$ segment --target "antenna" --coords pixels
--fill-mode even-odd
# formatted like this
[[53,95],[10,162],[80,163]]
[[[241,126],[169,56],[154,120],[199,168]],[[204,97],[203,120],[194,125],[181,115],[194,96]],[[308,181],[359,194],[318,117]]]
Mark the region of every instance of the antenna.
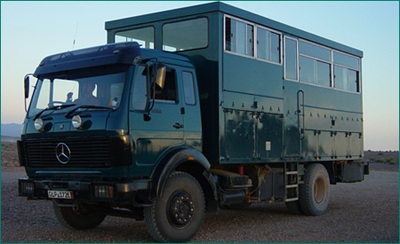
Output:
[[73,51],[75,46],[77,33],[78,27],[78,21],[76,24],[75,32],[73,42],[72,52]]

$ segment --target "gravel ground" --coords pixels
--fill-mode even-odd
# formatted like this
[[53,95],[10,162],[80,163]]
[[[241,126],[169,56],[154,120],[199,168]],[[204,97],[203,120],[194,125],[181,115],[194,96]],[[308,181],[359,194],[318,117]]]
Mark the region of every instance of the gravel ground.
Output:
[[[331,185],[331,199],[329,209],[324,215],[317,217],[311,217],[289,214],[284,203],[262,204],[255,204],[245,210],[221,210],[215,215],[206,215],[202,227],[192,241],[197,242],[394,242],[399,243],[398,158],[398,152],[365,152],[365,159],[371,163],[371,174],[366,176],[364,182],[349,184]],[[64,228],[54,217],[51,201],[28,201],[22,197],[18,197],[17,179],[26,175],[24,169],[19,167],[15,141],[4,141],[2,138],[2,206],[1,213],[2,221],[1,232],[3,242],[153,242],[147,233],[144,222],[114,217],[109,217],[96,229],[85,231],[75,231]],[[378,161],[393,161],[396,163],[374,163]]]
[[[398,189],[398,172],[397,167],[392,172],[384,171],[373,171],[360,183],[331,185],[331,199],[329,209],[324,215],[317,217],[311,217],[288,214],[284,203],[262,204],[256,204],[245,210],[221,210],[215,215],[206,215],[202,228],[192,240],[194,242],[395,242],[399,242]],[[114,217],[109,217],[97,228],[86,231],[73,231],[65,228],[55,219],[50,201],[28,201],[22,197],[18,197],[17,179],[25,175],[24,171],[20,168],[6,168],[2,173],[2,242],[153,242],[147,233],[144,222]]]

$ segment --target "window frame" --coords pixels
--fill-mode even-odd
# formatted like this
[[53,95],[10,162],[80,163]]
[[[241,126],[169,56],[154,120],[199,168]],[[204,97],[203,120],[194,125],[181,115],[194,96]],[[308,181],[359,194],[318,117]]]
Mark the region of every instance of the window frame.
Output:
[[[284,71],[284,80],[299,82],[300,73],[299,64],[299,43],[298,39],[292,37],[286,36],[284,36],[284,59],[282,63],[283,63]],[[296,42],[296,68],[295,66],[296,74],[296,79],[292,79],[287,77],[287,70],[286,59],[287,55],[286,50],[287,52],[286,45],[286,40],[289,39],[295,42]]]
[[[280,32],[276,30],[242,19],[226,14],[224,14],[223,19],[223,49],[225,53],[227,53],[256,60],[282,66],[283,64],[283,34]],[[253,30],[252,42],[253,48],[252,46],[253,51],[252,55],[248,55],[240,53],[235,51],[227,50],[227,44],[226,33],[227,29],[226,22],[227,18],[232,19],[236,21],[243,22],[244,24],[252,26]],[[279,36],[279,62],[275,62],[270,60],[263,59],[258,57],[257,48],[257,39],[258,37],[257,32],[257,28],[260,28],[270,32]],[[245,35],[246,33],[246,38],[248,32],[246,27]],[[246,45],[245,49],[246,51],[248,47]]]
[[[160,50],[168,52],[182,52],[194,50],[203,49],[208,48],[210,41],[210,22],[207,16],[200,16],[198,17],[193,18],[176,20],[169,22],[163,23],[161,27],[161,48]],[[207,26],[206,35],[207,35],[205,39],[206,41],[206,45],[204,46],[190,48],[182,50],[171,50],[165,49],[165,45],[167,47],[171,47],[164,44],[165,38],[164,33],[164,29],[166,25],[170,25],[178,23],[186,22],[189,21],[200,20],[202,19],[206,20],[206,28]],[[177,47],[173,47],[171,48],[175,48]]]
[[[255,27],[256,26],[252,23],[248,21],[241,19],[228,15],[224,15],[223,28],[223,47],[224,51],[229,53],[244,57],[251,58],[255,58],[254,54],[255,54],[254,40],[255,34],[255,30],[254,32]],[[227,50],[226,39],[226,20],[227,18],[232,19],[236,21],[244,23],[246,25],[245,32],[246,41],[247,39],[248,41],[247,36],[248,31],[247,26],[249,25],[253,27],[252,46],[253,44],[252,51],[252,55],[248,55],[240,53],[235,51]],[[247,49],[248,51],[248,47],[246,44],[244,48],[246,54]],[[244,43],[247,44],[247,41]]]
[[[331,72],[332,72],[331,64],[330,62],[319,59],[311,58],[313,57],[299,55],[299,71],[300,71],[299,75],[299,79],[300,83],[304,83],[311,84],[317,86],[329,88],[332,87],[332,76]],[[312,62],[312,67],[313,73],[309,75],[313,76],[312,77],[312,81],[310,81],[302,80],[302,68],[300,65],[302,58],[307,59]],[[324,69],[329,72],[329,80],[328,85],[325,85],[320,82],[321,80],[319,79],[321,74],[319,71],[319,64],[328,65],[328,69]]]
[[[117,43],[124,43],[122,42],[118,42],[117,39],[117,34],[123,32],[133,31],[141,29],[151,28],[153,32],[152,34],[152,38],[153,42],[152,41],[153,47],[150,47],[151,43],[150,41],[149,43],[149,47],[145,46],[144,48],[152,49],[156,49],[156,39],[155,41],[156,30],[155,26],[151,25],[145,25],[147,26],[143,26],[132,29],[124,29],[118,30],[118,31],[114,33],[114,42]],[[132,40],[130,41],[126,41],[124,42],[129,42],[134,41],[136,40]],[[141,45],[140,42],[139,45]]]
[[[358,71],[362,70],[361,69],[361,59],[359,57],[352,55],[346,53],[338,50],[334,50],[333,48],[332,53],[332,63],[340,66],[347,67],[350,69]],[[355,58],[358,62],[357,67],[358,65],[357,69],[354,69],[354,67],[348,66],[344,64],[336,63],[335,64],[334,55],[335,52],[341,55],[347,56],[351,58]]]
[[[256,59],[270,63],[275,64],[282,65],[283,63],[283,46],[282,48],[283,42],[282,33],[279,32],[269,28],[265,27],[261,25],[256,25],[255,32],[255,42],[256,40],[255,47],[255,51],[254,51]],[[278,35],[279,39],[279,53],[278,58],[279,56],[279,62],[275,62],[267,59],[263,59],[258,57],[258,28],[262,29],[271,33]],[[271,42],[271,39],[270,40]],[[270,44],[271,46],[271,43]]]
[[[332,74],[333,78],[332,82],[332,86],[334,89],[346,92],[355,93],[361,93],[361,83],[362,85],[361,78],[361,70],[356,70],[347,66],[342,65],[333,63],[332,66],[333,73]],[[346,70],[347,71],[346,73],[347,77],[349,75],[349,71],[352,71],[356,72],[357,80],[358,82],[357,91],[350,90],[346,88],[338,88],[337,89],[335,80],[336,78],[335,71],[336,71],[335,67],[338,67]],[[360,62],[359,65],[360,67]]]
[[[321,87],[332,88],[333,86],[333,78],[332,71],[333,73],[332,64],[333,66],[332,59],[332,49],[326,47],[306,40],[300,39],[299,38],[298,44],[299,50],[298,49],[299,60],[299,64],[298,62],[300,74],[299,72],[299,83],[305,83]],[[320,84],[318,79],[319,75],[318,71],[318,67],[314,67],[314,81],[312,82],[302,80],[300,75],[301,71],[301,62],[300,64],[301,57],[302,57],[313,60],[314,65],[318,65],[319,61],[321,63],[328,64],[329,66],[329,85],[327,86]],[[301,54],[300,45],[302,43],[304,43],[308,45],[315,46],[316,48],[320,48],[326,50],[329,54],[329,59],[324,59],[320,57],[318,57],[319,55],[306,54],[302,53]]]
[[[131,87],[130,96],[130,106],[133,111],[145,111],[148,105],[147,103],[152,99],[149,97],[151,93],[150,91],[150,87],[148,87],[150,74],[149,73],[147,64],[139,64],[135,69],[135,73],[132,78],[133,79],[133,83]],[[137,83],[139,82],[137,78],[144,70],[146,70],[146,74],[145,76],[141,75],[145,78],[144,85],[145,86],[139,86],[144,84],[142,84]],[[142,72],[139,72],[141,67],[144,67],[143,68]],[[138,99],[141,95],[142,101]],[[144,90],[146,92],[140,92]],[[141,82],[143,81],[142,79]]]
[[[162,63],[166,66],[167,72],[166,70],[167,74],[169,72],[173,73],[174,84],[175,92],[175,98],[174,100],[170,99],[156,98],[156,96],[154,96],[154,102],[157,103],[176,104],[180,104],[180,88],[178,84],[178,70],[172,65],[166,63]],[[150,91],[151,97],[153,97],[152,91]],[[166,79],[167,79],[167,75],[166,73],[165,79]],[[165,84],[167,84],[166,81],[167,80],[165,80]]]
[[[361,58],[357,56],[346,53],[345,52],[303,39],[288,35],[284,35],[283,40],[284,40],[283,49],[283,62],[284,70],[283,68],[284,75],[283,79],[289,81],[297,82],[310,85],[329,89],[333,89],[338,91],[357,94],[362,94]],[[329,71],[330,73],[330,86],[325,86],[317,83],[302,81],[300,77],[300,57],[311,59],[318,63],[321,62],[330,65]],[[345,88],[339,88],[335,87],[335,67],[339,67],[352,71],[356,72],[357,82],[356,91]],[[291,40],[296,41],[297,45],[297,80],[292,79],[287,77],[287,67],[286,63],[287,51],[286,44],[288,39]],[[326,60],[322,58],[316,57],[319,55],[314,55],[304,54],[300,53],[300,42],[302,42],[316,46],[324,49],[328,51],[330,56],[330,60]],[[358,69],[354,69],[354,67],[347,65],[339,63],[335,63],[334,56],[335,52],[341,55],[345,55],[349,57],[357,60],[358,64]],[[313,74],[314,76],[317,74]]]
[[[185,105],[189,106],[193,106],[197,105],[196,87],[195,76],[193,72],[191,71],[186,70],[182,70],[181,73],[183,93],[183,98]],[[192,87],[191,91],[189,91],[186,89],[187,87],[185,82],[189,80],[185,80],[184,73],[186,73],[190,75],[191,77],[191,81]],[[188,93],[188,92],[192,93],[193,97],[193,103],[189,103],[186,96]]]
[[[299,43],[299,51],[298,49],[299,55],[309,57],[311,58],[320,60],[326,62],[332,62],[332,50],[334,49],[329,48],[319,44],[311,42],[307,40],[302,39],[298,39]],[[300,46],[301,46],[300,43],[304,43],[309,45],[314,46],[318,48],[325,49],[328,53],[329,51],[329,58],[327,59],[322,58],[318,57],[316,56],[318,55],[313,56],[308,54],[305,54],[301,53]]]
[[[333,49],[332,50],[331,60],[332,64],[332,87],[336,90],[342,91],[344,92],[361,94],[362,88],[362,84],[361,69],[362,71],[361,64],[361,58],[344,52],[339,50]],[[335,85],[335,66],[342,67],[340,68],[345,68],[349,71],[355,71],[356,73],[358,84],[358,90],[354,91],[346,89],[336,88]],[[344,64],[335,63],[334,54],[335,52],[341,55],[347,56],[351,58],[355,58],[357,61],[357,69],[352,68],[354,67],[344,65]],[[347,71],[347,73],[348,76],[348,72]]]

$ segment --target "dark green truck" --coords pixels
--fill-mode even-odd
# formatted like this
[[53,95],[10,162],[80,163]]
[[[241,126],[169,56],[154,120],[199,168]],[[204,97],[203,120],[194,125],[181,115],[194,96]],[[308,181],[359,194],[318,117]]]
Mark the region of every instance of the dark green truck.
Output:
[[32,76],[37,79],[18,144],[20,163],[26,168],[27,178],[19,179],[19,195],[32,199],[52,200],[55,214],[61,223],[73,229],[87,229],[97,227],[107,215],[127,217],[145,221],[149,233],[155,241],[178,242],[189,241],[200,228],[205,213],[216,213],[219,207],[230,208],[247,208],[252,203],[279,201],[286,204],[290,212],[316,216],[323,214],[328,208],[331,184],[362,181],[369,170],[363,159],[363,124],[361,70],[362,52],[352,48],[219,2],[107,22],[108,45],[57,54],[44,58],[33,74],[25,77],[25,97],[29,98],[29,89]]

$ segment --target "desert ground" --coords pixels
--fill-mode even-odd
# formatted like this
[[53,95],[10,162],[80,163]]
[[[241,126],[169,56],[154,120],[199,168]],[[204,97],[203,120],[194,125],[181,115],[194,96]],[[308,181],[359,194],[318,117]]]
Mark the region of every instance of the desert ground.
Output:
[[[365,152],[365,160],[370,162],[371,173],[365,176],[365,181],[356,183],[331,185],[331,200],[328,210],[324,215],[316,217],[290,214],[283,203],[261,204],[255,204],[246,209],[241,210],[223,209],[214,215],[206,215],[201,229],[191,241],[196,242],[375,242],[399,242],[398,159],[398,151],[393,152],[371,152]],[[52,243],[57,242],[153,242],[147,232],[143,221],[108,216],[102,224],[95,229],[84,231],[75,231],[66,228],[59,223],[54,215],[50,201],[30,201],[23,197],[18,197],[18,179],[26,175],[24,169],[19,167],[15,139],[2,140],[2,219],[1,242],[48,242]]]

